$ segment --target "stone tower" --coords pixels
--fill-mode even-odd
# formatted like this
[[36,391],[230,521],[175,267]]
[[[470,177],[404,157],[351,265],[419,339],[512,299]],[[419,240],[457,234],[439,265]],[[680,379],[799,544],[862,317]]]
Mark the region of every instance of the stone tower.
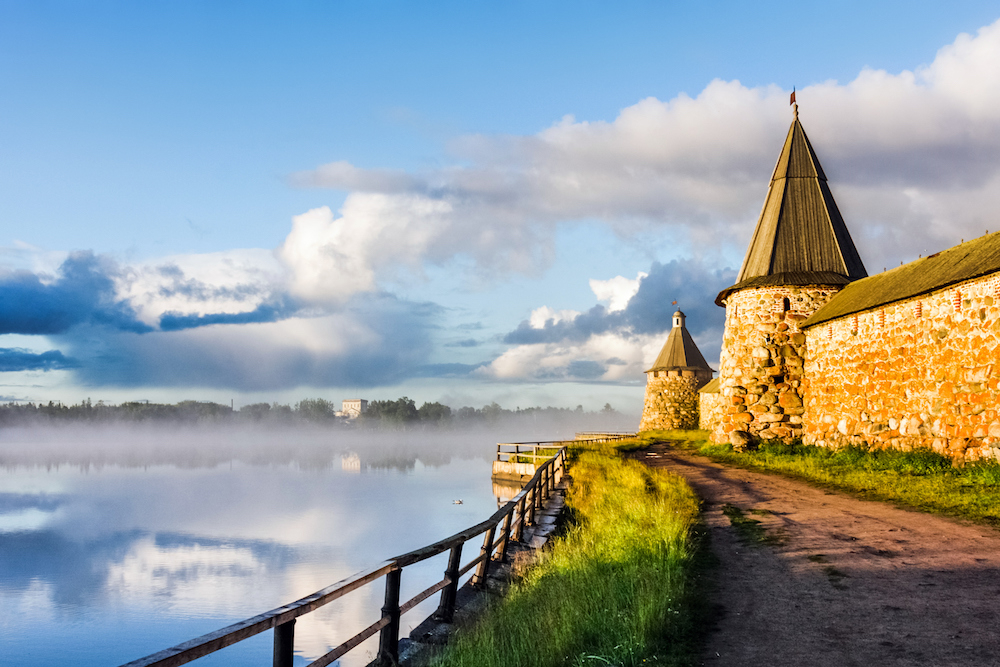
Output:
[[719,423],[713,426],[712,440],[728,443],[734,430],[751,439],[792,438],[802,435],[805,339],[798,326],[845,285],[868,275],[827,184],[827,179],[800,122],[796,104],[794,118],[772,176],[766,198],[736,284],[720,292],[715,303],[726,308],[725,334],[720,361],[720,388],[727,407]]
[[647,379],[644,407],[640,430],[667,429],[698,429],[699,419],[699,400],[698,389],[711,380],[713,372],[704,359],[685,326],[685,315],[679,310],[673,314],[673,326],[667,340],[652,367],[646,371]]

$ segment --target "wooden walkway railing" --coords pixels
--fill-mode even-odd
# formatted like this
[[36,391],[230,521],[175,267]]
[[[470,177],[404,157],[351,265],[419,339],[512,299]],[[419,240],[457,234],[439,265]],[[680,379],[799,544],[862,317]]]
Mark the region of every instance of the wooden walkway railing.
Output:
[[610,442],[630,439],[636,436],[636,432],[602,431],[580,432],[575,434],[575,440],[571,441],[562,440],[558,441],[533,441],[506,443],[497,443],[496,461],[534,462],[540,459],[546,459],[552,456],[552,451],[565,446],[572,442]]
[[552,457],[552,452],[564,447],[569,441],[543,441],[508,443],[497,443],[497,452],[496,461],[503,461],[528,462],[534,463],[540,459],[548,459]]
[[575,437],[576,441],[584,440],[594,442],[609,442],[618,441],[635,438],[638,433],[635,432],[611,431],[592,431],[588,432],[576,432]]
[[[187,663],[270,629],[274,630],[273,667],[291,667],[293,663],[294,641],[294,626],[297,618],[328,604],[351,592],[385,577],[385,595],[381,618],[310,664],[309,667],[323,667],[332,663],[373,635],[380,633],[377,662],[387,667],[398,664],[400,616],[440,591],[440,601],[434,617],[445,622],[452,621],[460,578],[476,567],[472,584],[483,588],[493,560],[502,561],[506,556],[509,540],[520,541],[525,527],[535,524],[535,515],[552,493],[566,470],[566,447],[560,446],[557,452],[542,464],[531,479],[515,497],[486,520],[438,542],[377,564],[299,600],[132,662],[121,667],[173,667]],[[409,600],[400,603],[400,586],[403,569],[440,554],[450,550],[447,566],[442,579]],[[462,550],[467,541],[484,534],[483,543],[477,556],[462,566]]]

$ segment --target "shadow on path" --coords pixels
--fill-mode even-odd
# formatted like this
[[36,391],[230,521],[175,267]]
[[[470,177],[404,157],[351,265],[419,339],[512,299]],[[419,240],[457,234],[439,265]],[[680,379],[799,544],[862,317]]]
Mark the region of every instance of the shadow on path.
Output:
[[[655,445],[630,455],[652,467],[663,468],[685,477],[703,501],[703,517],[709,533],[711,550],[718,561],[712,595],[713,622],[702,664],[734,666],[832,666],[1000,665],[1000,534],[994,529],[854,498],[775,475],[730,468],[665,445]],[[739,522],[749,522],[754,531],[740,530]]]

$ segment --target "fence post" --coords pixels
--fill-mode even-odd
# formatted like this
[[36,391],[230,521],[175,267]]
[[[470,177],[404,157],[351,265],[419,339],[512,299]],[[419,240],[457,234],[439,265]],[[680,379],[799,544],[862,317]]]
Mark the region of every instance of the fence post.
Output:
[[450,583],[442,590],[439,606],[434,615],[435,620],[451,623],[453,619],[459,580],[459,573],[463,543],[460,542],[451,548],[448,564],[444,575],[450,579]]
[[522,540],[523,532],[526,522],[525,510],[526,506],[527,492],[521,498],[518,504],[518,519],[515,525],[515,532],[514,539],[519,542]]
[[505,516],[502,531],[502,540],[498,557],[498,560],[502,562],[506,559],[507,551],[511,533],[511,527],[514,508],[512,508]]
[[533,484],[530,491],[531,496],[531,500],[529,508],[528,521],[529,525],[534,525],[536,508],[538,500],[537,495],[537,484]]
[[293,663],[294,631],[295,618],[276,626],[274,630],[273,661],[273,667],[292,667]]
[[485,588],[493,549],[493,543],[496,526],[494,525],[487,530],[483,545],[481,552],[482,559],[478,564],[472,583],[476,588]]
[[397,568],[388,572],[386,576],[386,587],[384,603],[382,610],[382,618],[389,621],[387,625],[383,627],[380,634],[377,664],[381,667],[389,667],[398,665],[398,647],[400,616],[399,599],[401,575],[401,569]]

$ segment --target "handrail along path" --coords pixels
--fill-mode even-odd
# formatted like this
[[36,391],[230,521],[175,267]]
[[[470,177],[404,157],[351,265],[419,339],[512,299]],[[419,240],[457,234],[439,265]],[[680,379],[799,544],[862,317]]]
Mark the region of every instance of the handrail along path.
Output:
[[[538,450],[557,448],[556,452],[539,465],[533,476],[516,496],[486,520],[440,541],[376,564],[301,599],[126,664],[120,667],[174,667],[185,664],[270,629],[274,630],[273,667],[292,667],[294,651],[294,625],[297,618],[328,604],[353,591],[385,577],[385,597],[381,618],[313,662],[307,667],[323,667],[332,663],[375,634],[380,633],[377,663],[385,666],[398,664],[400,616],[440,591],[440,601],[433,618],[447,622],[452,621],[460,578],[476,567],[471,584],[483,588],[493,560],[504,561],[510,540],[520,541],[525,527],[535,524],[535,513],[541,509],[565,473],[567,453],[565,441],[541,441],[532,443],[503,443],[497,446],[499,459],[501,446],[531,447],[531,453],[511,453],[521,457],[542,458]],[[399,598],[402,569],[446,552],[450,552],[443,579],[402,603]],[[462,566],[462,552],[465,542],[480,535],[485,536],[478,554]]]

